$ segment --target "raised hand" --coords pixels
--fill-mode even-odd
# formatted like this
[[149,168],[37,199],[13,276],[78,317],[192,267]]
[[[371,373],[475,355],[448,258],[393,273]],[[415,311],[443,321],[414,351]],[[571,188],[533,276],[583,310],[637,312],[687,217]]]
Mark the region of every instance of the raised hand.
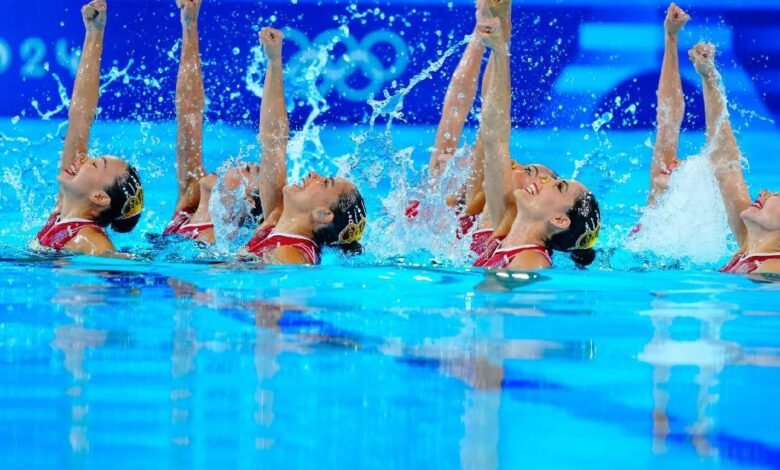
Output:
[[82,16],[85,27],[88,32],[97,31],[103,31],[106,25],[107,11],[107,5],[105,0],[94,0],[82,7]]
[[504,40],[502,28],[500,20],[494,17],[480,20],[477,26],[477,32],[485,46],[495,50],[504,46]]
[[490,18],[497,18],[501,23],[505,43],[509,41],[511,34],[512,25],[511,20],[511,16],[512,0],[477,0],[476,5],[476,20],[477,24]]
[[263,47],[266,57],[270,60],[280,60],[281,56],[283,37],[283,33],[279,30],[265,26],[259,33],[259,40]]
[[484,0],[487,6],[492,14],[500,19],[507,18],[511,11],[512,1],[510,0]]
[[203,0],[176,0],[176,6],[180,9],[181,15],[181,21],[183,25],[186,25],[197,21],[199,11]]
[[664,25],[667,34],[676,34],[683,29],[685,25],[691,18],[689,15],[674,3],[671,3],[667,11],[667,14]]
[[688,51],[689,58],[697,72],[704,78],[712,78],[717,74],[714,61],[716,53],[716,48],[714,44],[700,42]]

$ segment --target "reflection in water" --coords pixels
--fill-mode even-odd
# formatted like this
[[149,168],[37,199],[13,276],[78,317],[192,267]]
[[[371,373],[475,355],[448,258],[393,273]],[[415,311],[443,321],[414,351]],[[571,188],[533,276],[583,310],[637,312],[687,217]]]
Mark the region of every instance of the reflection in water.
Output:
[[173,279],[168,279],[168,285],[179,300],[175,302],[173,315],[171,369],[170,402],[170,441],[173,446],[172,453],[173,466],[177,468],[187,468],[193,465],[191,453],[188,449],[193,439],[192,431],[193,425],[193,389],[195,361],[198,352],[197,333],[193,320],[193,313],[197,306],[189,297],[196,292],[190,285],[180,283]]
[[[376,333],[372,336],[354,320],[366,312],[350,311],[338,316],[332,310],[281,304],[281,299],[295,297],[283,289],[259,299],[252,291],[201,288],[180,280],[165,278],[166,296],[173,292],[173,315],[160,317],[165,342],[170,345],[168,437],[172,446],[169,454],[175,467],[188,468],[201,461],[197,449],[212,435],[202,429],[203,417],[216,416],[223,425],[249,425],[223,445],[230,449],[254,448],[259,458],[273,458],[267,451],[287,449],[286,429],[297,424],[286,417],[288,400],[280,376],[282,354],[326,356],[341,352],[357,352],[361,356],[349,359],[361,361],[372,355],[374,364],[391,362],[424,375],[457,395],[433,403],[448,409],[435,417],[460,415],[461,433],[442,436],[447,445],[458,445],[461,468],[500,468],[502,427],[513,426],[502,401],[522,388],[527,376],[513,368],[507,369],[507,361],[533,361],[551,359],[570,365],[595,359],[595,347],[591,339],[565,340],[557,338],[586,338],[584,331],[551,335],[551,330],[516,329],[548,318],[571,319],[570,310],[541,309],[547,303],[535,292],[477,299],[476,306],[452,316],[429,314],[427,318],[412,318],[390,312],[372,317],[397,331],[393,334]],[[654,452],[665,453],[669,438],[675,443],[683,431],[699,455],[713,455],[727,447],[713,435],[712,406],[717,400],[719,376],[731,364],[778,365],[776,349],[748,348],[721,339],[722,326],[731,319],[731,307],[718,304],[682,304],[660,298],[645,315],[650,317],[656,330],[638,358],[653,366],[654,405],[653,418]],[[68,390],[71,409],[69,440],[74,454],[88,452],[99,420],[93,415],[93,436],[88,434],[89,405],[82,390],[89,385],[88,349],[102,347],[112,340],[105,331],[85,328],[85,308],[105,304],[108,295],[115,304],[118,288],[142,291],[151,283],[156,290],[163,285],[161,278],[123,276],[121,283],[114,272],[104,285],[73,288],[54,297],[65,307],[72,324],[58,326],[52,346],[64,352],[63,366],[71,375],[72,385]],[[693,381],[697,388],[695,415],[682,430],[679,417],[667,409],[690,396],[673,387],[674,368],[691,365],[699,370]],[[580,388],[563,386],[555,397],[544,391],[534,394],[531,402],[566,407],[589,394]],[[674,328],[682,319],[697,321],[698,337],[682,340]],[[237,378],[247,369],[228,359],[249,359],[251,353],[256,377],[247,384]],[[234,403],[205,402],[207,388],[226,396],[242,400]],[[429,321],[443,325],[444,330],[426,330],[421,338],[417,323]],[[239,336],[220,330],[223,320],[229,328],[239,328]],[[228,387],[221,380],[235,380],[249,388]],[[200,352],[217,353],[216,361],[202,354],[199,369],[196,361]],[[360,400],[367,400],[375,391],[364,392],[358,385]],[[209,364],[219,364],[219,371],[211,370]],[[220,417],[214,410],[230,412]],[[442,382],[441,375],[455,380]],[[92,447],[101,448],[99,438]],[[199,339],[214,335],[216,340]],[[311,407],[322,405],[315,399]],[[597,317],[578,315],[577,319]],[[564,378],[557,381],[569,385]]]
[[485,292],[507,292],[521,287],[525,287],[543,281],[550,279],[538,273],[503,269],[501,270],[492,270],[486,272],[482,281],[475,288],[476,291]]
[[279,324],[283,314],[283,307],[274,305],[263,304],[257,306],[255,312],[255,320],[256,326],[254,350],[254,363],[257,376],[257,387],[255,393],[255,399],[257,407],[254,417],[257,429],[254,441],[255,448],[259,450],[271,449],[275,444],[274,433],[272,428],[275,419],[274,406],[275,395],[271,381],[280,369],[278,358],[283,348],[283,344]]
[[181,386],[172,391],[171,398],[174,403],[171,417],[173,424],[179,424],[184,432],[174,434],[173,444],[187,447],[191,442],[189,421],[192,394],[187,377],[193,370],[195,357],[200,346],[197,340],[197,332],[190,324],[192,313],[198,306],[220,311],[237,311],[253,315],[256,328],[254,339],[254,363],[257,379],[257,385],[254,395],[256,410],[252,416],[257,429],[254,438],[254,447],[258,450],[265,450],[273,448],[275,440],[272,428],[275,419],[274,406],[274,391],[270,382],[280,369],[278,358],[285,347],[279,323],[287,307],[256,300],[236,298],[222,292],[199,288],[193,284],[174,278],[168,278],[168,283],[178,300],[175,318],[173,376]]
[[89,305],[105,305],[105,299],[91,290],[87,290],[88,295],[83,295],[79,288],[73,289],[58,289],[51,298],[51,303],[62,307],[67,317],[72,320],[71,324],[59,325],[54,328],[54,340],[50,343],[53,349],[62,351],[64,357],[63,366],[71,377],[70,386],[65,390],[66,400],[70,402],[70,419],[68,441],[74,455],[88,452],[90,447],[87,422],[89,417],[90,405],[85,392],[89,382],[90,378],[86,365],[86,353],[88,349],[100,348],[104,345],[108,336],[107,331],[85,328],[85,310]]
[[[741,363],[742,348],[738,344],[720,339],[723,325],[734,318],[727,305],[715,304],[685,304],[662,299],[651,302],[652,309],[641,314],[650,316],[654,329],[654,336],[638,356],[639,360],[653,365],[653,452],[666,453],[667,438],[672,432],[667,412],[671,396],[669,383],[674,367],[695,367],[697,371],[694,381],[698,388],[695,420],[684,430],[698,454],[704,456],[716,456],[719,450],[709,441],[713,425],[710,407],[718,401],[718,378],[726,366]],[[694,340],[677,340],[672,337],[672,327],[675,321],[683,318],[692,319],[699,322],[699,336]]]
[[499,467],[500,409],[502,396],[501,385],[504,374],[502,353],[494,346],[504,340],[504,319],[500,317],[493,317],[489,321],[476,323],[463,320],[464,326],[459,336],[467,343],[471,343],[470,354],[472,360],[462,362],[462,367],[456,367],[451,370],[462,375],[473,388],[465,388],[463,401],[464,409],[462,420],[464,427],[464,434],[460,443],[461,469],[494,469]]

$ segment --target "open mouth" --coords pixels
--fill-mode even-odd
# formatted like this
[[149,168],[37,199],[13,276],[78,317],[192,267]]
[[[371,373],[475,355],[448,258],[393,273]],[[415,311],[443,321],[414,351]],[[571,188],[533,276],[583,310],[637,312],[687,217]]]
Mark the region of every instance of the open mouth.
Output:
[[525,188],[524,188],[526,192],[532,195],[537,195],[539,192],[539,187],[537,183],[533,183]]
[[63,169],[62,172],[72,177],[75,177],[78,171],[78,169],[75,164],[72,164],[68,167]]
[[755,207],[760,210],[762,209],[764,204],[763,203],[760,199],[757,199],[751,206]]

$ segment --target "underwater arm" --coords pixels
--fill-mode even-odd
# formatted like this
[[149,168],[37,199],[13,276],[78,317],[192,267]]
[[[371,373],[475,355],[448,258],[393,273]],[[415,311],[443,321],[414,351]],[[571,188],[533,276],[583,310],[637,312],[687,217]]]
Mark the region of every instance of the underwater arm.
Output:
[[61,168],[67,168],[78,158],[87,154],[87,147],[91,127],[95,117],[98,103],[101,58],[103,49],[104,30],[107,16],[107,8],[105,0],[95,0],[82,7],[81,11],[86,30],[82,53],[74,85],[68,116],[68,127],[65,138],[65,142],[61,160]]
[[281,205],[282,191],[286,183],[287,165],[286,158],[287,146],[289,135],[289,123],[286,108],[283,80],[283,67],[281,55],[283,35],[280,31],[270,28],[263,28],[259,34],[260,40],[264,49],[267,61],[267,67],[264,83],[260,117],[260,139],[262,147],[262,152],[260,166],[260,194],[264,214],[271,214]]
[[511,164],[509,156],[509,138],[511,130],[510,114],[511,94],[509,75],[509,57],[502,39],[500,23],[496,18],[480,22],[479,31],[486,44],[491,48],[492,70],[482,112],[482,120],[479,133],[484,150],[484,190],[490,218],[496,227],[503,219],[507,211],[508,200],[512,191]]
[[678,164],[678,151],[681,125],[685,110],[684,98],[680,74],[678,50],[678,34],[690,18],[686,13],[674,4],[668,7],[664,28],[664,55],[657,93],[657,131],[651,167],[651,190],[649,196],[648,204],[653,205],[657,199],[665,192],[668,186],[670,173]]
[[178,72],[176,90],[177,138],[177,170],[178,190],[177,211],[197,208],[200,196],[198,180],[205,173],[202,160],[203,120],[205,101],[205,96],[199,48],[198,23],[197,19],[201,0],[176,0],[181,11],[182,39],[181,57]]
[[731,229],[740,246],[744,243],[746,236],[746,228],[740,215],[751,203],[742,168],[742,157],[730,122],[728,110],[726,109],[724,91],[720,75],[715,68],[714,60],[715,52],[714,45],[699,43],[688,53],[702,79],[707,131],[707,151],[713,164],[717,180],[719,184]]

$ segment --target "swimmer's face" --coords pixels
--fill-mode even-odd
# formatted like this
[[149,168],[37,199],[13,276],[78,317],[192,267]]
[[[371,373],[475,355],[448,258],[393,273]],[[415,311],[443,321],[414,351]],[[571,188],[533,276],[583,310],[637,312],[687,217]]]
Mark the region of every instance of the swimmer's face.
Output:
[[310,172],[302,181],[300,184],[286,186],[283,191],[285,207],[292,207],[303,212],[309,212],[319,208],[324,208],[329,209],[335,205],[342,194],[355,190],[355,185],[342,178],[324,177],[315,172]]
[[541,176],[538,180],[524,188],[515,190],[514,194],[518,207],[518,211],[531,220],[548,222],[555,219],[568,227],[568,218],[567,213],[573,206],[575,202],[587,189],[584,185],[574,180],[565,180],[561,179],[555,180],[548,176]]
[[766,190],[762,190],[756,200],[752,205],[742,212],[741,216],[744,221],[753,223],[768,231],[780,231],[780,192],[770,192]]
[[523,165],[513,161],[512,162],[513,189],[522,189],[527,187],[538,180],[541,176],[546,176],[552,179],[559,179],[558,175],[548,167],[538,164]]
[[[233,207],[236,202],[236,198],[240,195],[249,205],[249,207],[253,207],[255,203],[251,195],[259,193],[260,169],[259,165],[255,164],[243,164],[229,169],[223,177],[220,185],[218,186],[222,203],[226,207]],[[241,217],[246,214],[233,214],[236,216]],[[244,212],[245,208],[239,211]],[[241,189],[241,193],[236,192]],[[241,204],[242,208],[245,205]]]
[[63,168],[57,178],[57,180],[63,188],[71,193],[77,194],[83,196],[90,197],[94,192],[101,191],[109,187],[122,175],[127,171],[128,165],[122,160],[116,158],[105,156],[98,158],[90,158],[85,156],[77,160],[67,168]]

